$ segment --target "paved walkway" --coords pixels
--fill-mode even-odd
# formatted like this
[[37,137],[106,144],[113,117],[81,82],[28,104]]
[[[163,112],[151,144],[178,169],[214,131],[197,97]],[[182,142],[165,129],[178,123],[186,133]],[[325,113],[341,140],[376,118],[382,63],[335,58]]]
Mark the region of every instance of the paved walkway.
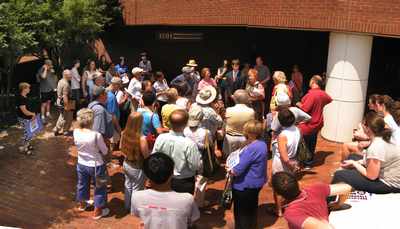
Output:
[[[111,214],[106,218],[96,221],[91,219],[92,211],[79,213],[74,209],[75,205],[74,200],[75,196],[76,176],[75,168],[76,158],[76,151],[72,146],[72,138],[54,137],[48,131],[34,141],[36,148],[36,155],[29,157],[18,153],[16,144],[22,131],[15,129],[8,130],[9,136],[0,140],[0,144],[6,148],[0,151],[0,226],[9,226],[33,229],[38,228],[94,228],[98,229],[125,228],[139,228],[139,220],[123,211],[123,175],[120,168],[110,170],[114,186],[108,197]],[[218,199],[221,194],[224,184],[223,170],[221,170],[213,183],[209,185],[206,197],[213,205],[202,212],[198,228],[233,228],[233,216],[231,211],[225,211],[218,207]],[[333,171],[338,167],[340,145],[327,142],[319,138],[317,150],[317,166],[311,171],[307,172],[301,181],[302,185],[318,181],[323,182],[329,182]],[[284,218],[277,218],[266,213],[266,206],[271,205],[273,201],[271,188],[266,185],[261,192],[258,218],[260,228],[288,228]]]

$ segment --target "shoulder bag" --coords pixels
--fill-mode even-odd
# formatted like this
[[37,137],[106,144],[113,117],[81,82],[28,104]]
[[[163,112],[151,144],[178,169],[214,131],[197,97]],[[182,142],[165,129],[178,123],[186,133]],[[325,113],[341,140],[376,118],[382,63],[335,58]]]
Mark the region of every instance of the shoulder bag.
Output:
[[[96,162],[95,160],[95,187],[98,188],[102,188],[107,186],[107,184],[111,183],[111,179],[109,175],[108,176],[107,168],[106,170],[103,174],[99,174],[97,171],[97,167]],[[105,163],[105,161],[101,152],[99,150],[98,153],[101,157],[102,158],[104,163]],[[96,134],[95,139],[96,147],[98,144],[97,135]]]

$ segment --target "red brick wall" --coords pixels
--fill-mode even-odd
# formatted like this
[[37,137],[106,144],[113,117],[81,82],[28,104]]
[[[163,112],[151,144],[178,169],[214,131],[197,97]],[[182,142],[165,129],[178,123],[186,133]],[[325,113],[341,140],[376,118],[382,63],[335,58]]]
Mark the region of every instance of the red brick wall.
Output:
[[343,31],[367,33],[395,36],[400,36],[400,0],[123,0],[124,12],[124,17],[126,25],[238,25],[264,27],[287,28],[305,29],[331,31]]

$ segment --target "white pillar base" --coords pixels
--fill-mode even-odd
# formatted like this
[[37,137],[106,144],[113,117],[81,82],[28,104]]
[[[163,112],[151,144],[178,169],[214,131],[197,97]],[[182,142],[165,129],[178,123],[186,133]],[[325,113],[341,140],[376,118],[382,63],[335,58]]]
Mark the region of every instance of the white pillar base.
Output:
[[361,121],[363,116],[366,99],[366,95],[368,83],[369,67],[371,55],[373,37],[366,35],[359,35],[340,33],[330,33],[328,61],[327,68],[327,79],[326,92],[332,97],[333,102],[324,108],[324,126],[321,132],[322,136],[329,140],[337,142],[346,142],[351,141],[353,130]]

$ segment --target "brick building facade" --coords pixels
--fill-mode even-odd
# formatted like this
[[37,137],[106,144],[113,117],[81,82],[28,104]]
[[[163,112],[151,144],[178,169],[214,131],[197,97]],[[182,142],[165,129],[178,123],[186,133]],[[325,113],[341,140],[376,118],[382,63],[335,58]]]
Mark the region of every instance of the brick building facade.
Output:
[[[379,93],[392,94],[400,89],[396,86],[391,88],[387,85],[397,85],[400,78],[400,40],[394,38],[400,37],[400,0],[259,0],[255,1],[243,0],[122,0],[124,20],[128,28],[140,29],[158,26],[158,29],[145,31],[132,49],[144,48],[164,59],[170,66],[174,65],[172,61],[183,64],[182,60],[191,57],[196,57],[203,61],[204,66],[218,66],[216,60],[222,60],[224,54],[226,58],[237,56],[251,62],[257,54],[268,58],[268,65],[274,70],[283,70],[290,76],[290,66],[295,63],[300,63],[307,78],[316,73],[326,72],[327,76],[326,91],[332,96],[333,102],[325,108],[325,125],[322,131],[322,136],[330,140],[344,142],[351,140],[353,128],[361,121],[367,100],[368,93],[375,92],[372,88],[381,87]],[[197,42],[187,43],[177,40],[166,43],[153,37],[161,36],[159,30],[178,34],[183,33],[204,33],[203,39]],[[153,40],[151,45],[139,45],[150,40]],[[168,53],[174,53],[173,56],[162,57]]]
[[273,28],[303,29],[310,30],[365,33],[376,35],[400,36],[400,5],[398,0],[259,0],[255,1],[239,0],[123,0],[124,16],[126,25],[184,25],[251,26]]

